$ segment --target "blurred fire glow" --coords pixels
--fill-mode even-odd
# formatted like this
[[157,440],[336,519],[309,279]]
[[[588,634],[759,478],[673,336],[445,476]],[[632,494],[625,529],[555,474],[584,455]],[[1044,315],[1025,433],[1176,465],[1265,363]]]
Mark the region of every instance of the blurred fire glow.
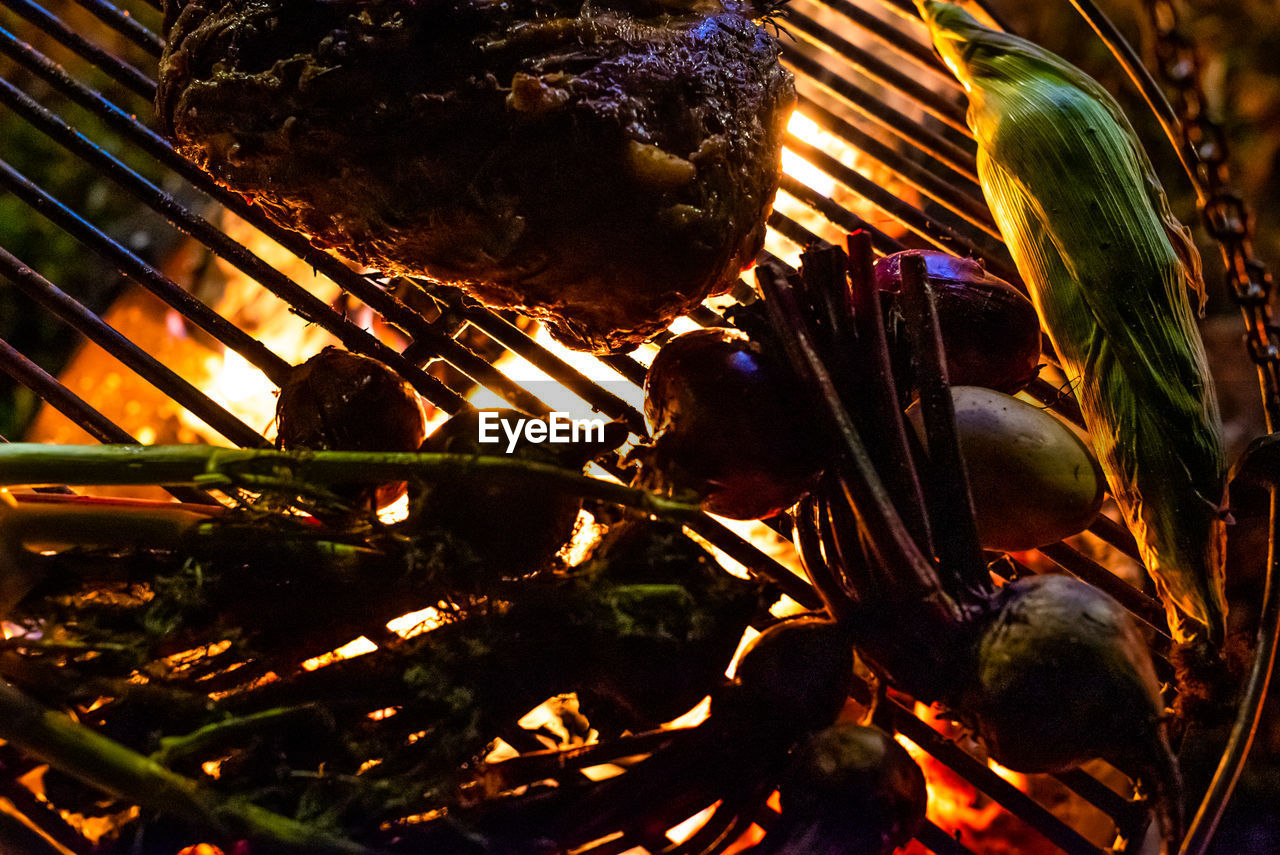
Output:
[[[967,845],[974,846],[975,840],[969,835],[979,835],[991,828],[1006,813],[1001,805],[988,797],[965,779],[918,746],[915,742],[900,734],[894,737],[908,752],[920,767],[925,777],[928,794],[927,818],[952,836],[956,836]],[[987,764],[992,771],[1023,792],[1029,792],[1029,778],[988,759]],[[948,736],[949,725],[936,717],[929,706],[916,702],[914,714]],[[908,850],[910,854],[927,851],[914,842]]]

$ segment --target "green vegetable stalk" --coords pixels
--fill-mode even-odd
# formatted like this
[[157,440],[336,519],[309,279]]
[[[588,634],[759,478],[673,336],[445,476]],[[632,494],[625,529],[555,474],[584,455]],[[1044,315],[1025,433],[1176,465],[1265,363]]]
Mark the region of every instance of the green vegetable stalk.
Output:
[[1099,84],[1060,58],[1022,39],[988,29],[954,4],[917,0],[941,56],[969,94],[968,122],[978,142],[978,171],[984,193],[1077,397],[1109,486],[1140,546],[1143,559],[1165,603],[1172,631],[1181,642],[1200,636],[1217,645],[1224,635],[1226,606],[1223,593],[1225,460],[1217,402],[1186,289],[1204,293],[1199,259],[1186,228],[1173,217],[1152,166],[1117,103]]

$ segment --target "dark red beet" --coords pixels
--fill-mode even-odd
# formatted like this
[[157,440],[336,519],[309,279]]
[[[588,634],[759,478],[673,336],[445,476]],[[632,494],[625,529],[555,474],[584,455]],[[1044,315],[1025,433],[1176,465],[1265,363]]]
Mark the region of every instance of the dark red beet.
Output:
[[[1041,350],[1040,324],[1033,304],[1013,286],[989,273],[980,262],[930,250],[910,250],[886,256],[874,265],[875,284],[880,291],[897,294],[901,286],[901,258],[910,255],[924,258],[935,297],[940,327],[947,356],[948,381],[953,385],[982,386],[1011,394],[1025,387],[1036,376]],[[890,338],[896,374],[907,388],[914,388],[910,365],[910,346],[895,320],[894,301],[886,301],[889,318],[886,325]]]
[[653,446],[643,457],[642,481],[655,488],[687,489],[699,494],[707,511],[735,519],[757,519],[771,516],[793,505],[813,487],[826,462],[825,443],[787,366],[739,331],[722,327],[686,332],[666,344],[652,363],[645,381],[645,414],[654,434]]

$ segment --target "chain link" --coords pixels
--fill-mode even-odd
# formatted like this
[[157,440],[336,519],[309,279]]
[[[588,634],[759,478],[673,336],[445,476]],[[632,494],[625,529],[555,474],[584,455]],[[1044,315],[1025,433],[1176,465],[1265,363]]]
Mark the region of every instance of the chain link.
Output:
[[1202,84],[1199,57],[1190,39],[1179,29],[1177,11],[1172,0],[1144,0],[1155,35],[1155,53],[1159,75],[1172,91],[1172,103],[1180,119],[1184,144],[1195,165],[1201,193],[1200,211],[1205,227],[1222,249],[1229,293],[1242,312],[1245,321],[1247,349],[1259,372],[1268,432],[1280,428],[1280,329],[1273,321],[1270,301],[1274,284],[1266,265],[1253,254],[1253,218],[1248,206],[1231,185],[1228,163],[1228,143],[1222,126],[1211,117]]

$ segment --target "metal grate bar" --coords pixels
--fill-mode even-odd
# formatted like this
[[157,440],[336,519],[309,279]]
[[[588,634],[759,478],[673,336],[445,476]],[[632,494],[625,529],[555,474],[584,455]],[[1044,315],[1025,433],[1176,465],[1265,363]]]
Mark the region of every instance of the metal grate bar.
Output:
[[788,16],[789,29],[802,35],[820,50],[848,63],[852,68],[874,82],[896,90],[937,120],[963,134],[969,133],[965,118],[965,109],[950,99],[925,86],[867,51],[803,15],[796,13]]
[[746,540],[709,516],[704,515],[700,520],[685,524],[687,528],[757,575],[772,582],[784,593],[807,609],[822,609],[823,603],[809,583],[798,577],[787,568]]
[[126,444],[137,444],[137,440],[31,360],[11,346],[7,341],[0,339],[0,368],[11,377],[33,391],[42,399],[85,430],[93,437],[103,443]]
[[[910,37],[875,15],[847,0],[826,0],[821,5],[840,14],[845,18],[903,57],[935,73],[938,81],[952,87],[959,88],[958,83],[931,47]],[[918,20],[913,13],[913,20]]]
[[948,740],[895,700],[889,700],[892,724],[902,734],[998,802],[1069,855],[1102,855],[1102,851],[1016,787],[996,774],[985,765]]
[[638,386],[643,386],[647,375],[647,368],[630,355],[611,355],[600,357],[601,361],[612,368],[629,381]]
[[[547,412],[546,405],[507,378],[478,356],[447,336],[438,334],[416,313],[401,304],[377,286],[326,254],[313,249],[303,241],[306,259],[390,320],[399,323],[420,345],[425,341],[429,350],[520,409]],[[51,74],[60,82],[73,84],[75,93],[96,107],[139,132],[143,140],[152,135],[153,154],[168,153],[170,158],[162,158],[168,166],[184,165],[203,189],[208,190],[211,180],[177,155],[168,144],[144,129],[131,117],[126,120],[98,94],[79,86],[61,74],[29,46],[11,43],[21,56],[47,75]],[[463,399],[375,340],[378,357],[402,371],[427,398],[452,413],[464,405]],[[313,297],[283,277],[273,277],[280,288],[288,286],[293,295],[285,298],[306,316],[328,327],[341,317],[322,305],[317,307]],[[298,236],[280,230],[264,221],[260,213],[222,191],[214,194],[287,247],[301,255]],[[368,341],[353,342],[350,335],[339,335],[354,350],[369,352]],[[622,402],[617,397],[599,390],[591,395],[597,400]],[[217,242],[222,246],[235,245],[240,257],[252,255],[228,238]],[[273,281],[266,272],[254,273],[265,286]],[[180,212],[168,212],[170,216],[181,217]]]
[[785,61],[807,81],[798,79],[797,84],[807,83],[819,86],[836,96],[845,104],[883,129],[972,181],[977,181],[974,155],[879,100],[823,66],[816,60],[802,54],[794,48],[784,48],[783,55]]
[[968,186],[962,188],[943,179],[937,173],[910,160],[899,152],[831,112],[810,98],[801,95],[799,102],[804,114],[828,132],[840,138],[859,153],[887,167],[899,178],[925,195],[996,239],[1000,239],[1000,235],[976,185],[966,182]]
[[1106,813],[1123,829],[1132,829],[1135,825],[1147,823],[1147,806],[1144,801],[1129,799],[1117,793],[1098,779],[1079,769],[1053,774],[1053,777],[1069,789]]
[[28,818],[56,843],[74,855],[85,852],[86,841],[58,812],[50,802],[41,800],[16,780],[37,765],[23,758],[8,744],[0,749],[0,793],[17,807],[18,811]]
[[889,10],[910,21],[919,22],[918,14],[912,0],[879,0],[880,5]]
[[[1003,259],[1006,253],[997,252],[997,244],[984,240],[988,246],[981,248],[971,240],[895,196],[864,176],[843,164],[821,149],[794,136],[787,136],[787,147],[892,217],[909,230],[938,247],[962,255],[979,255]],[[999,267],[1005,266],[1002,260]]]
[[917,841],[938,855],[976,855],[972,851],[931,821],[926,820],[917,837]]
[[[354,295],[415,339],[425,341],[435,354],[450,358],[451,364],[469,376],[478,369],[475,360],[483,361],[444,334],[439,334],[417,313],[405,306],[377,285],[331,256],[313,247],[301,235],[286,231],[272,223],[241,197],[217,186],[210,177],[174,151],[171,145],[100,95],[71,78],[63,69],[6,31],[0,29],[0,52],[14,59],[100,118],[111,128],[183,177]],[[456,393],[442,387],[420,389],[428,400],[448,412],[455,412],[466,404]],[[487,370],[481,376],[471,378],[487,386],[492,382],[495,393],[508,397],[514,394],[505,378],[500,380]]]
[[51,196],[5,162],[0,159],[0,186],[8,189],[30,206],[95,252],[118,266],[121,271],[238,353],[280,386],[291,366],[259,342],[196,299],[170,279]]
[[[113,157],[6,81],[0,79],[0,103],[5,103],[45,133],[117,183],[184,233],[196,239],[285,301],[304,319],[329,331],[350,350],[372,356],[395,367],[430,401],[447,397],[451,391],[389,347],[273,268],[225,233],[176,202],[171,196]],[[280,359],[278,364],[267,364],[277,375],[267,374],[278,387],[288,378],[289,364]],[[174,307],[199,325],[201,318],[184,307]],[[222,339],[212,328],[210,333],[228,346],[238,350],[233,342]],[[227,321],[227,327],[240,335],[239,329]]]
[[149,102],[154,101],[156,87],[154,81],[134,66],[95,45],[71,30],[60,20],[29,0],[6,0],[7,7],[34,24],[58,41],[108,74],[112,78]]
[[[140,444],[137,440],[4,340],[0,338],[0,370],[36,393],[40,398],[101,442],[119,444]],[[163,488],[181,502],[214,505],[220,504],[203,492],[194,488],[176,486]]]
[[106,0],[76,0],[77,3],[119,33],[154,57],[159,57],[163,48],[163,42],[157,35],[133,18],[128,11],[120,9]]
[[861,217],[846,210],[834,202],[803,183],[784,177],[783,189],[812,209],[819,212],[830,221],[848,232],[865,231],[871,236],[874,251],[881,256],[890,254],[907,249],[906,245],[869,223]]
[[[775,209],[769,216],[767,222],[769,227],[798,246],[802,247],[821,240],[818,236],[801,224]],[[788,185],[792,180],[785,174],[780,188],[787,192],[791,192]],[[806,186],[795,182],[801,187]]]
[[0,272],[26,294],[183,406],[233,443],[243,447],[268,447],[268,443],[256,432],[182,378],[139,348],[132,342],[6,250],[0,246]]
[[1134,560],[1142,563],[1140,552],[1135,538],[1128,529],[1108,517],[1100,514],[1089,527],[1090,532]]
[[632,430],[642,435],[646,432],[642,415],[623,399],[592,381],[565,361],[539,345],[523,331],[492,310],[464,298],[459,290],[452,294],[442,293],[440,289],[426,286],[432,297],[446,303],[450,310],[465,318],[477,328],[515,354],[525,359],[540,370],[563,383],[568,389],[604,414],[627,422]]
[[1163,607],[1155,600],[1117,576],[1106,568],[1064,543],[1060,543],[1042,547],[1036,550],[1063,569],[1109,594],[1157,632],[1165,642],[1169,640]]

